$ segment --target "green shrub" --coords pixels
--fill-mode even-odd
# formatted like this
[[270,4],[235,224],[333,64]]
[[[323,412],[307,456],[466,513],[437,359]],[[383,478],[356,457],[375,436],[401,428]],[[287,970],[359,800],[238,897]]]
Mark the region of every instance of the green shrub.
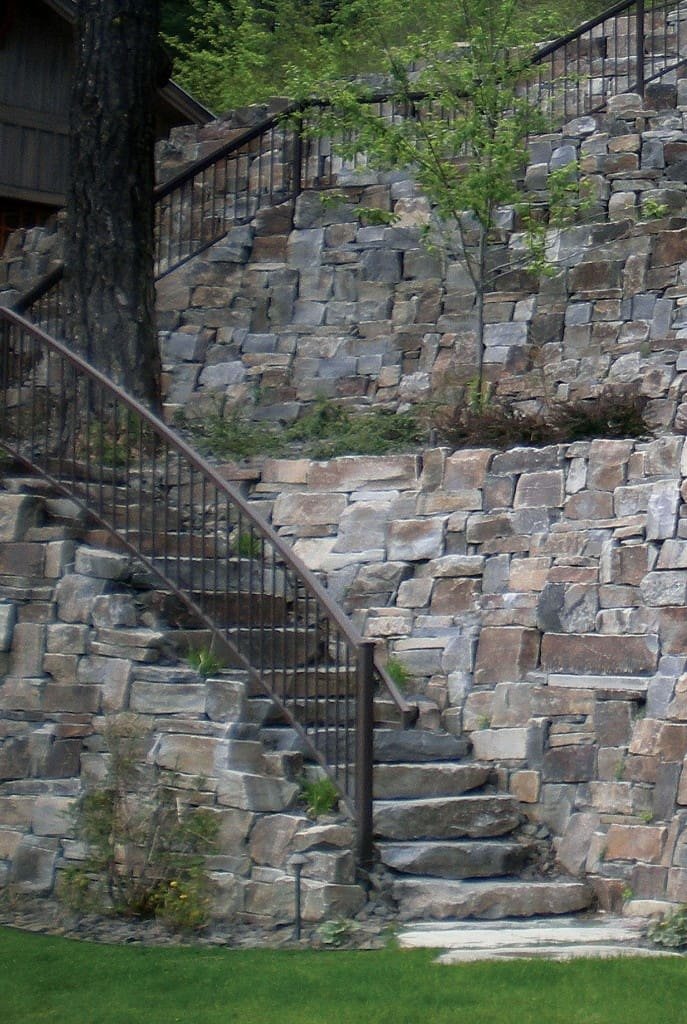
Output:
[[312,817],[317,818],[330,813],[338,807],[339,793],[336,787],[329,777],[322,776],[315,779],[303,778],[301,782],[301,797],[305,801],[308,813]]
[[174,789],[173,779],[156,770],[147,779],[141,764],[147,737],[139,720],[133,714],[112,717],[106,727],[105,736],[110,753],[109,768],[104,782],[77,800],[74,812],[75,835],[87,846],[88,854],[83,866],[74,866],[65,872],[60,890],[61,898],[75,910],[109,912],[126,916],[157,916],[175,929],[197,929],[207,922],[210,907],[204,857],[216,849],[217,821],[207,810],[193,805],[194,793]]
[[203,647],[188,650],[187,658],[188,664],[197,671],[201,677],[207,678],[216,674],[224,667],[223,663],[214,653],[210,648]]
[[655,945],[675,949],[682,949],[687,947],[687,906],[682,906],[673,912],[667,914],[663,917],[652,921],[647,930],[647,936]]
[[405,692],[412,678],[411,674],[404,664],[398,658],[392,657],[388,659],[385,667],[388,674],[401,692]]
[[327,459],[345,455],[365,454],[370,455],[406,450],[415,447],[425,439],[426,431],[420,423],[416,412],[399,413],[377,408],[368,413],[350,413],[343,407],[328,401],[321,401],[285,431],[286,442],[301,442],[304,454],[316,459]]

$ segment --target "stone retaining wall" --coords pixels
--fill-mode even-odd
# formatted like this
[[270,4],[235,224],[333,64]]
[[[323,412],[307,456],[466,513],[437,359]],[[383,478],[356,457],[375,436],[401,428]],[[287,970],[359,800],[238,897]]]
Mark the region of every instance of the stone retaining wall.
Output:
[[159,611],[161,596],[142,583],[141,570],[130,557],[85,546],[68,538],[74,533],[46,520],[46,512],[71,516],[75,511],[68,502],[0,492],[0,890],[43,895],[60,890],[64,870],[83,863],[85,849],[75,838],[70,813],[79,794],[103,780],[110,758],[103,733],[114,716],[132,714],[148,739],[142,771],[156,771],[182,802],[190,800],[210,810],[219,826],[219,852],[207,859],[215,919],[241,918],[274,925],[294,921],[294,875],[288,859],[297,852],[308,856],[303,869],[303,917],[311,921],[355,914],[366,898],[354,879],[353,828],[343,819],[311,822],[299,801],[300,754],[267,751],[255,740],[242,738],[241,723],[250,720],[246,685],[240,674],[205,680],[178,658],[179,635],[165,626]]
[[681,902],[686,899],[687,745],[687,455],[683,437],[667,435],[653,442],[595,441],[539,449],[428,451],[421,456],[336,459],[328,463],[268,460],[251,494],[309,567],[320,574],[366,636],[379,639],[410,674],[409,693],[421,695],[421,722],[471,736],[475,758],[495,765],[502,786],[518,796],[533,817],[546,823],[557,837],[560,862],[574,873],[589,873],[605,906],[620,901],[622,893]]
[[[322,192],[303,193],[296,203],[261,211],[251,222],[235,227],[223,241],[158,283],[158,307],[168,416],[181,408],[192,417],[238,411],[276,422],[292,421],[316,398],[331,398],[365,410],[373,404],[402,409],[421,402],[461,402],[474,372],[476,343],[472,288],[461,260],[430,255],[420,240],[432,210],[404,175],[344,174],[341,178],[341,203],[323,202]],[[527,195],[546,205],[548,173],[575,160],[595,199],[585,223],[549,232],[548,253],[557,273],[541,280],[524,268],[522,235],[517,213],[510,207],[501,211],[489,258],[498,270],[494,291],[487,296],[485,371],[498,393],[528,412],[554,401],[588,397],[607,383],[633,384],[649,398],[649,418],[657,428],[684,427],[687,413],[683,397],[687,295],[687,222],[683,216],[687,184],[687,136],[683,106],[655,111],[643,109],[637,96],[618,96],[607,116],[579,118],[558,133],[533,139],[524,182]],[[53,229],[13,235],[0,270],[0,301],[8,301],[48,268],[59,253],[59,234]],[[196,132],[184,128],[159,156],[165,176],[236,129],[221,122]],[[396,215],[394,225],[370,225],[361,211],[371,207]],[[670,216],[637,223],[650,201],[666,209]],[[668,88],[673,102],[687,100],[686,83]]]

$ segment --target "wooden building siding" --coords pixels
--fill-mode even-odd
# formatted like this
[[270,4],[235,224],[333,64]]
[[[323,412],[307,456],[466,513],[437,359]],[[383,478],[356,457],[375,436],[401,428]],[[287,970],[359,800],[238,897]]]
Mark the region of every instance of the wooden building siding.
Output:
[[49,7],[36,0],[22,0],[0,52],[0,192],[7,197],[58,205],[62,203],[67,181],[68,125],[67,117],[73,57],[71,27]]
[[[74,62],[73,41],[75,10],[71,0],[0,0],[0,250],[9,226],[22,214],[20,204],[24,202],[27,218],[37,211],[45,218],[50,210],[64,205],[68,179],[69,124],[68,115]],[[170,81],[154,98],[158,138],[167,135],[171,127],[178,124],[207,122],[213,115]]]

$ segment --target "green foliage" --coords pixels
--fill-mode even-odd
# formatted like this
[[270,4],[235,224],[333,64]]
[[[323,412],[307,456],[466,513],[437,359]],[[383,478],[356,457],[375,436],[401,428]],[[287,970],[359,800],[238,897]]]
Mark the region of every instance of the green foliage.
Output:
[[188,421],[184,416],[180,417],[180,425],[189,427],[198,448],[202,453],[239,460],[264,454],[278,454],[282,447],[282,441],[275,431],[264,425],[250,422],[239,411],[232,411],[225,416],[218,411],[198,420]]
[[656,945],[673,949],[682,949],[687,947],[687,906],[682,906],[661,918],[652,920],[647,929],[647,938]]
[[550,210],[549,223],[551,227],[563,227],[578,222],[593,204],[592,184],[586,179],[580,178],[579,167],[575,161],[564,166],[551,171],[548,176],[547,183]]
[[252,532],[243,532],[238,535],[236,543],[236,550],[239,556],[246,558],[259,558],[262,554],[262,542],[260,536]]
[[[338,78],[382,69],[385,50],[390,47],[423,50],[431,40],[453,43],[469,38],[474,25],[465,15],[463,5],[452,0],[416,0],[411,4],[390,0],[246,0],[162,0],[164,38],[175,56],[174,78],[218,113],[237,105],[258,102],[276,94],[300,95],[310,92],[325,77]],[[527,29],[530,40],[550,39],[605,7],[603,0],[580,0],[552,9],[547,0],[519,0],[513,6],[515,23]]]
[[108,911],[127,916],[156,916],[172,926],[182,929],[197,929],[207,922],[209,907],[207,877],[204,866],[205,855],[214,851],[218,823],[208,811],[191,805],[192,796],[177,789],[157,771],[152,780],[145,781],[141,761],[146,741],[145,731],[135,715],[120,715],[112,718],[107,725],[105,735],[110,754],[108,771],[104,783],[80,797],[74,812],[75,833],[88,847],[88,856],[83,867],[72,867],[66,872],[61,889],[62,898],[74,909]]
[[642,199],[641,208],[642,217],[647,220],[658,219],[665,216],[669,211],[668,205],[650,197]]
[[377,408],[368,413],[351,413],[341,406],[327,400],[320,400],[296,422],[279,430],[250,422],[238,414],[233,413],[228,417],[214,414],[191,424],[190,429],[200,450],[215,457],[239,459],[263,454],[278,455],[290,449],[316,459],[323,459],[352,454],[385,454],[389,452],[407,450],[423,442],[425,430],[416,411],[399,413]]
[[386,663],[386,670],[394,683],[401,692],[405,692],[412,678],[411,674],[405,665],[397,658],[391,656]]
[[368,413],[352,414],[340,405],[324,400],[316,403],[311,410],[284,431],[285,441],[302,443],[305,454],[317,459],[324,459],[351,454],[385,454],[389,452],[406,450],[420,443],[423,439],[425,432],[419,421],[417,413],[412,411],[399,413],[377,408]]
[[309,779],[305,776],[301,781],[301,796],[306,804],[308,813],[311,817],[316,818],[332,813],[338,805],[339,793],[336,787],[330,778],[325,775],[314,779]]
[[189,665],[196,670],[201,677],[206,678],[215,675],[225,667],[223,662],[214,653],[209,647],[201,647],[190,649],[187,656],[187,660]]
[[348,919],[342,918],[336,918],[322,923],[317,929],[317,935],[321,944],[327,946],[338,948],[349,940],[354,930],[354,922]]

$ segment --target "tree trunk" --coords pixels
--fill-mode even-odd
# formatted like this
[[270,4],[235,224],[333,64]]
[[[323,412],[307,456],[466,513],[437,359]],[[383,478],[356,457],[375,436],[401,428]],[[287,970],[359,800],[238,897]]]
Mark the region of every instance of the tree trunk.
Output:
[[76,64],[71,111],[70,183],[67,204],[67,235],[66,258],[70,335],[78,352],[122,387],[156,409],[160,403],[160,364],[154,321],[153,235],[154,141],[154,110],[158,65],[159,0],[77,0]]

